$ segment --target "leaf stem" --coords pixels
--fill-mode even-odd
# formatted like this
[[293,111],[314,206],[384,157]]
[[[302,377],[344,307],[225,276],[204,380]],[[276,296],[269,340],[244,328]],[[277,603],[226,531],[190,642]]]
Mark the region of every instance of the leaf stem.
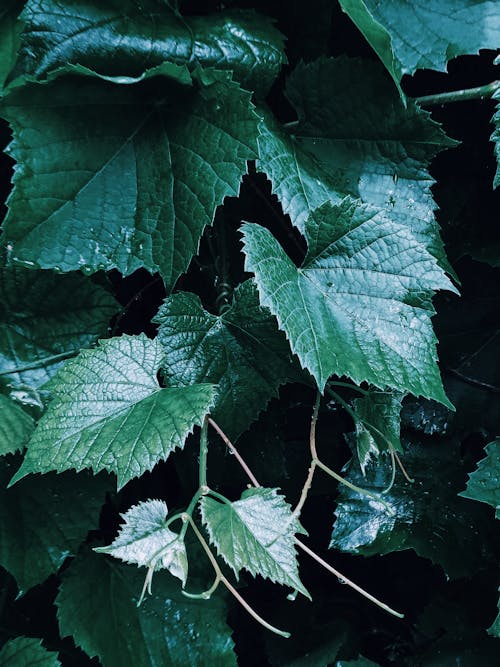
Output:
[[500,80],[496,80],[482,86],[466,89],[451,91],[414,98],[414,101],[421,106],[431,106],[480,99],[490,98],[496,91],[500,90]]
[[199,467],[199,487],[202,488],[207,486],[207,468],[208,446],[208,416],[205,416],[203,423],[201,427],[200,442]]
[[318,390],[311,419],[310,434],[310,448],[312,458],[307,477],[301,492],[299,500],[292,514],[292,520],[300,515],[302,509],[306,501],[310,489],[317,464],[316,462],[317,456],[315,439],[316,437],[316,426],[320,404],[321,396]]
[[72,350],[43,358],[31,363],[24,366],[21,366],[6,370],[0,371],[0,376],[11,375],[9,374],[19,373],[37,368],[45,365],[52,362],[76,356],[81,350],[80,348]]
[[414,483],[415,481],[414,479],[409,476],[406,470],[397,453],[397,452],[394,451],[393,453],[396,461],[400,468],[402,473],[406,480],[410,483]]
[[225,443],[229,449],[231,453],[235,456],[238,462],[247,475],[250,480],[255,487],[259,487],[260,485],[256,478],[235,447],[226,435],[218,425],[212,418],[208,417],[208,422],[216,431]]
[[360,387],[346,382],[338,381],[332,381],[328,383],[329,386],[333,385],[334,386],[342,387],[354,390],[362,394],[363,395],[368,396],[372,393],[371,392]]

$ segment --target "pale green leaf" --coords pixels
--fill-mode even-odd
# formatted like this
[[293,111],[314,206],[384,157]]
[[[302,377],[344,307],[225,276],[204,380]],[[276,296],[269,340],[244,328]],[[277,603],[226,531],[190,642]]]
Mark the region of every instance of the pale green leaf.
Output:
[[295,543],[295,534],[304,532],[297,519],[292,514],[290,507],[276,489],[265,488],[247,489],[238,501],[223,503],[206,496],[202,498],[200,504],[203,522],[207,528],[211,541],[216,547],[218,552],[238,576],[241,569],[245,569],[254,576],[259,575],[270,580],[293,588],[310,597],[299,577]]
[[246,224],[243,228],[247,270],[254,272],[262,304],[273,312],[303,366],[314,376],[321,391],[330,375],[347,376],[357,384],[366,381],[382,389],[388,387],[432,398],[447,403],[436,362],[435,338],[430,321],[433,312],[430,300],[432,290],[451,288],[450,283],[434,259],[406,228],[388,219],[385,213],[347,198],[338,206],[324,205],[310,216],[306,224],[309,252],[301,268],[296,267],[270,232],[256,224]]
[[17,637],[17,638],[7,641],[0,651],[0,664],[4,667],[60,667],[61,664],[55,652],[46,650],[41,644],[41,640],[25,637]]
[[117,474],[119,488],[132,478],[143,474],[161,460],[165,460],[176,447],[183,447],[187,437],[195,425],[200,425],[213,403],[214,387],[208,384],[183,387],[161,388],[156,377],[164,356],[160,343],[141,336],[123,336],[102,341],[97,349],[82,351],[77,358],[68,362],[51,381],[52,400],[29,442],[24,462],[12,481],[17,481],[29,473],[91,468],[96,472],[106,470]]
[[144,577],[139,570],[93,554],[79,556],[64,574],[61,588],[56,601],[61,636],[72,636],[76,644],[92,657],[97,656],[104,667],[188,667],[205,667],[210,664],[219,667],[237,667],[230,630],[225,621],[226,611],[222,600],[215,595],[209,600],[192,600],[183,596],[175,580],[161,572],[156,575],[152,596],[148,596],[138,609],[137,604]]
[[19,464],[19,458],[9,458],[0,460],[0,564],[14,576],[21,592],[25,592],[31,587],[44,581],[49,575],[57,572],[67,557],[75,554],[89,531],[98,529],[100,512],[107,491],[111,489],[110,479],[103,475],[93,477],[88,473],[76,474],[70,471],[60,475],[53,474],[32,476],[10,489],[6,489],[9,480]]
[[188,564],[186,550],[183,540],[165,525],[166,518],[168,511],[166,503],[159,500],[148,500],[135,505],[125,513],[121,515],[124,520],[118,535],[110,546],[94,548],[95,552],[108,554],[127,563],[148,567],[154,570],[166,569],[174,576],[179,578],[184,586],[186,582],[188,571]]
[[64,272],[81,269],[88,273],[116,268],[123,274],[129,274],[142,266],[151,272],[160,272],[168,287],[172,286],[196,253],[203,229],[212,223],[216,208],[228,196],[237,196],[241,178],[246,172],[246,161],[256,156],[258,118],[253,110],[249,94],[232,82],[229,74],[196,71],[193,86],[181,86],[168,78],[156,77],[131,86],[119,86],[85,77],[64,79],[45,85],[32,85],[11,92],[3,101],[2,110],[13,129],[14,138],[7,150],[22,167],[14,172],[14,189],[8,201],[9,210],[4,224],[3,238],[9,245],[13,261],[43,268],[54,268]]
[[341,57],[321,59],[307,65],[301,64],[292,73],[287,83],[286,94],[298,114],[299,124],[293,131],[301,145],[316,156],[341,192],[358,196],[364,201],[385,209],[391,219],[407,226],[418,240],[427,247],[445,269],[449,268],[434,213],[435,205],[431,191],[434,181],[428,171],[429,162],[440,152],[457,144],[444,134],[439,124],[432,120],[430,114],[411,102],[405,108],[379,63]]
[[159,324],[158,338],[166,351],[165,376],[171,384],[178,386],[206,382],[219,385],[213,416],[229,437],[238,437],[265,406],[272,396],[277,396],[278,385],[300,378],[300,370],[291,359],[288,345],[273,316],[259,305],[258,296],[254,285],[248,281],[235,290],[231,307],[218,316],[211,314],[205,310],[195,294],[181,292],[168,297],[153,320]]
[[474,472],[470,473],[466,489],[459,494],[460,496],[488,504],[494,507],[496,511],[496,517],[500,519],[500,437],[485,446],[486,457],[479,461],[477,468]]
[[358,27],[389,71],[399,89],[402,76],[423,68],[446,71],[448,61],[457,56],[467,54],[476,54],[481,49],[497,49],[500,44],[500,4],[494,0],[393,0],[387,3],[376,0],[340,0],[340,5]]
[[18,451],[23,449],[30,437],[34,428],[34,421],[21,407],[8,398],[0,394],[0,456]]

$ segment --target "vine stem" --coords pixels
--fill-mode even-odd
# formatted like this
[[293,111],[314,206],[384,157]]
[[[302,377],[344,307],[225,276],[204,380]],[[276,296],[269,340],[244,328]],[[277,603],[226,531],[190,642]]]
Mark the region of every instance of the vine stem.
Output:
[[205,416],[201,429],[200,440],[199,472],[199,489],[203,488],[207,486],[207,468],[208,446],[208,416]]
[[500,80],[496,80],[482,86],[466,89],[451,91],[413,98],[415,102],[422,106],[432,106],[472,100],[490,98],[496,91],[500,90]]
[[249,478],[252,483],[255,487],[261,487],[258,481],[235,447],[230,440],[218,425],[212,418],[208,417],[208,423],[214,428],[221,438],[225,443],[231,452],[236,458],[238,462]]
[[82,349],[78,348],[54,355],[42,358],[33,363],[5,370],[0,372],[0,376],[23,372],[25,371],[34,369],[47,364],[53,362],[76,356]]
[[292,514],[292,520],[299,516],[307,498],[310,489],[317,464],[316,441],[316,425],[319,411],[321,396],[318,390],[311,419],[310,434],[309,440],[312,460],[309,468],[307,477],[305,482],[298,502]]

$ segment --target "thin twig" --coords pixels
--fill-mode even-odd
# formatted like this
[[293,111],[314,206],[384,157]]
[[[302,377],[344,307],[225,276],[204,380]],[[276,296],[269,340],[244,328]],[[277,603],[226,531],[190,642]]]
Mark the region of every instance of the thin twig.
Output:
[[414,483],[415,481],[414,479],[409,476],[396,451],[393,452],[396,461],[398,464],[405,479],[410,483]]
[[414,101],[421,106],[431,106],[473,100],[489,98],[497,91],[500,90],[500,80],[496,80],[485,85],[468,89],[458,90],[440,93],[414,98]]
[[500,386],[490,384],[472,377],[465,375],[461,372],[456,369],[450,368],[446,368],[446,371],[466,383],[483,390],[494,393],[500,393]]
[[216,431],[225,443],[233,455],[234,455],[252,483],[255,487],[259,487],[260,485],[256,478],[235,447],[226,435],[218,425],[212,418],[208,417],[208,422]]
[[310,434],[310,438],[311,462],[306,480],[303,486],[299,500],[292,514],[292,520],[300,515],[302,509],[306,501],[309,491],[311,487],[314,474],[316,467],[316,462],[317,456],[315,438],[316,440],[316,426],[319,410],[321,395],[319,391],[318,391],[311,419]]

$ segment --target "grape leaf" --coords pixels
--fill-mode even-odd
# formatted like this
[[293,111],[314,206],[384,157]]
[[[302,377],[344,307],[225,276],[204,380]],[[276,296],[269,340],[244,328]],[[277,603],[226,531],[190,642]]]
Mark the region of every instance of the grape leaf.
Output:
[[51,381],[52,400],[29,442],[24,462],[11,483],[17,481],[29,473],[91,468],[96,472],[106,470],[117,474],[119,489],[132,478],[143,474],[161,460],[165,460],[176,447],[183,447],[185,440],[195,425],[200,425],[213,402],[214,390],[212,385],[204,384],[185,387],[160,388],[156,377],[164,355],[161,345],[142,334],[138,336],[123,336],[101,341],[97,349],[82,351],[77,358],[68,362]]
[[226,612],[222,600],[215,596],[208,600],[195,600],[184,597],[173,579],[160,572],[156,578],[153,593],[138,609],[137,601],[142,585],[142,576],[139,570],[95,555],[82,555],[77,558],[64,574],[61,588],[56,601],[61,636],[73,636],[75,643],[91,657],[98,656],[104,667],[123,667],[127,665],[145,667],[176,667],[183,665],[202,667],[208,664],[224,667],[237,667],[230,630],[225,621]]
[[27,86],[12,92],[2,101],[3,114],[10,122],[15,136],[7,151],[23,168],[15,171],[14,188],[8,202],[9,210],[4,223],[3,238],[10,244],[12,260],[41,268],[53,268],[64,272],[81,269],[88,273],[116,268],[126,276],[142,266],[152,273],[159,271],[170,288],[187,267],[198,246],[204,227],[212,223],[216,208],[228,195],[237,195],[241,177],[246,171],[246,161],[256,156],[258,119],[250,102],[250,95],[231,81],[229,74],[197,71],[194,75],[194,86],[181,86],[168,78],[156,77],[131,86],[119,86],[85,77],[64,79],[48,85]]
[[30,437],[34,428],[34,421],[21,407],[8,398],[0,394],[0,456],[7,454],[16,452],[23,449]]
[[404,226],[390,220],[377,209],[346,198],[337,207],[326,203],[307,219],[306,228],[309,250],[303,265],[297,269],[270,232],[256,224],[245,224],[243,228],[247,270],[254,272],[262,305],[269,308],[288,337],[292,350],[314,377],[321,392],[331,374],[347,376],[357,383],[366,381],[382,389],[388,387],[429,397],[448,404],[436,364],[435,337],[429,320],[433,312],[430,300],[431,290],[451,288],[451,284],[437,265],[435,260]]
[[[494,178],[493,185],[494,189],[500,185],[500,88],[493,94],[492,99],[497,100],[496,110],[493,116],[492,121],[494,128],[493,132],[491,136],[491,140],[494,144],[494,149],[497,165],[496,172]],[[500,259],[498,256],[493,266],[500,266]],[[496,58],[495,64],[500,64],[500,58]]]
[[423,68],[446,71],[447,62],[456,56],[476,53],[483,48],[497,49],[500,43],[500,8],[497,2],[490,0],[395,0],[389,3],[376,0],[340,0],[340,5],[364,35],[392,76],[399,90],[402,76]]
[[7,641],[0,651],[0,664],[4,667],[60,667],[61,665],[56,653],[51,651],[47,651],[41,644],[41,640],[25,637],[17,637],[17,638]]
[[[465,474],[461,466],[459,442],[418,438],[420,439],[407,445],[404,460],[405,468],[415,480],[414,484],[407,483],[401,475],[397,475],[394,485],[383,497],[395,514],[389,514],[380,503],[371,500],[341,485],[330,547],[350,553],[366,556],[388,553],[412,548],[419,555],[441,565],[449,577],[457,578],[486,567],[494,558],[494,521],[480,506],[457,496],[458,490],[462,488]],[[352,483],[378,493],[386,488],[391,478],[391,466],[369,463],[364,478],[355,460],[351,460],[344,470],[344,477]]]
[[22,15],[25,24],[19,56],[11,78],[31,76],[41,79],[51,72],[68,64],[79,64],[106,76],[140,76],[146,70],[167,62],[194,67],[198,65],[231,70],[242,85],[265,96],[286,60],[283,49],[284,38],[268,18],[250,11],[233,11],[184,18],[156,0],[123,1],[102,0],[98,3],[87,0],[29,0]]
[[86,538],[88,531],[98,527],[100,511],[105,498],[105,493],[111,488],[110,479],[102,475],[94,477],[86,473],[78,475],[69,471],[59,476],[53,473],[42,476],[33,476],[10,489],[5,488],[14,471],[19,465],[19,458],[0,459],[0,564],[14,576],[22,593],[42,582],[51,574],[57,572],[67,557],[75,554],[82,541]]
[[300,580],[294,541],[296,533],[306,533],[292,513],[283,496],[277,493],[277,489],[261,488],[244,490],[240,500],[225,504],[206,496],[201,499],[200,504],[203,522],[207,528],[211,541],[216,547],[218,552],[238,576],[243,567],[254,576],[259,575],[297,590],[310,598],[309,594]]
[[219,316],[212,315],[203,308],[198,297],[191,293],[177,293],[167,298],[153,321],[159,323],[158,338],[167,352],[164,371],[169,383],[180,386],[206,382],[219,385],[213,416],[229,436],[235,438],[243,431],[273,396],[277,396],[277,387],[289,380],[300,380],[300,371],[290,359],[290,352],[285,337],[278,329],[274,317],[266,310],[260,307],[255,286],[248,280],[235,290],[231,307]]
[[444,134],[439,124],[432,120],[429,114],[410,101],[405,108],[379,63],[341,57],[334,59],[322,58],[313,63],[298,65],[288,80],[285,93],[298,114],[299,124],[293,131],[302,146],[313,153],[321,162],[341,191],[359,197],[364,201],[385,209],[391,219],[408,226],[416,238],[430,250],[444,268],[449,268],[434,212],[435,206],[431,191],[434,181],[428,171],[428,164],[439,152],[457,144]]
[[488,634],[492,635],[494,637],[500,638],[500,586],[499,589],[498,613],[493,623],[488,629]]
[[21,402],[36,403],[36,389],[47,382],[64,363],[66,358],[75,354],[82,348],[90,346],[97,338],[106,334],[110,320],[120,307],[109,292],[79,274],[60,276],[48,271],[33,271],[14,266],[0,269],[0,386]]
[[17,17],[20,11],[22,4],[17,0],[3,0],[3,6],[0,10],[0,88],[2,87],[8,74],[13,66],[15,62],[19,45],[19,41],[21,30],[21,23],[17,21]]
[[121,515],[124,521],[119,533],[111,545],[93,549],[99,553],[104,553],[120,559],[127,563],[145,566],[153,570],[166,569],[174,576],[180,579],[184,587],[187,579],[188,567],[186,549],[183,541],[177,534],[164,525],[168,511],[167,506],[163,501],[155,500],[148,500],[132,507],[125,513]]
[[485,447],[486,457],[479,462],[476,470],[470,474],[466,489],[459,494],[460,496],[488,504],[494,507],[496,511],[496,517],[500,520],[500,437]]

